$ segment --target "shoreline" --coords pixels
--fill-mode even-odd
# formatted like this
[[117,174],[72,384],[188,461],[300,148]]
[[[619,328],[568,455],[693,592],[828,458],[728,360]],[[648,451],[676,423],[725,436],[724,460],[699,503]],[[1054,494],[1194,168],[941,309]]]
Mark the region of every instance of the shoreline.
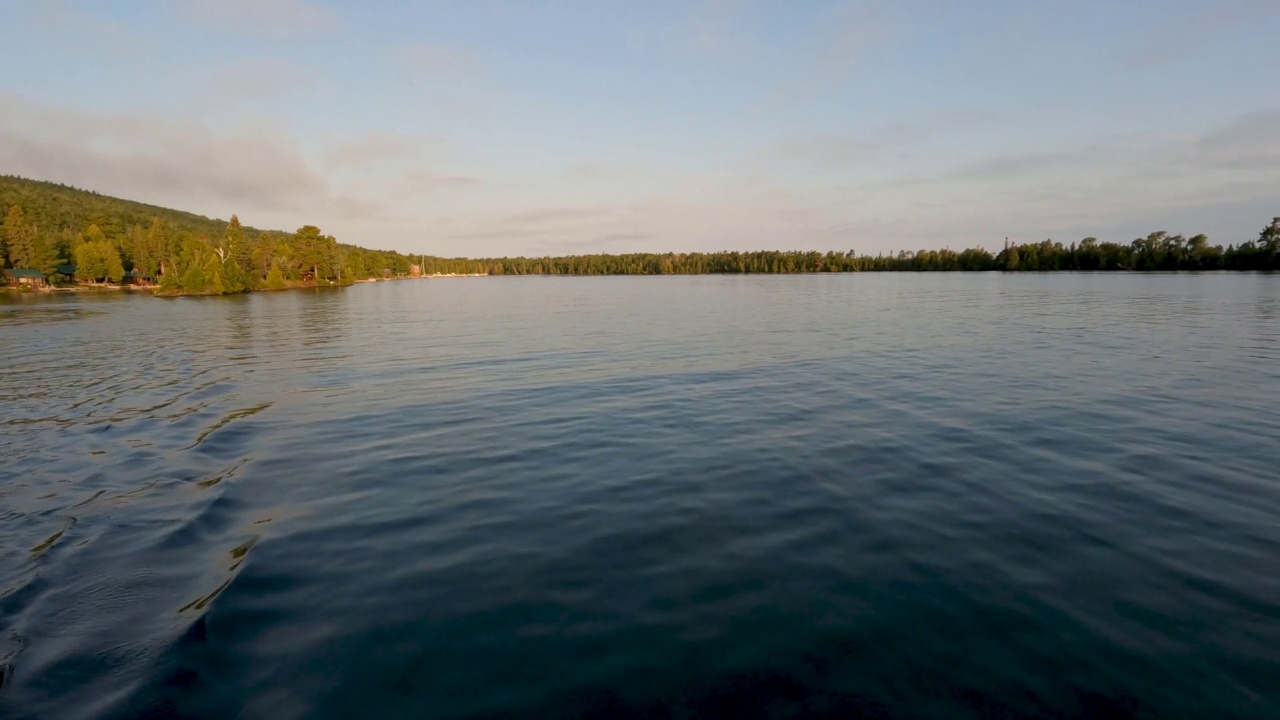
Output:
[[1276,274],[1273,270],[1208,269],[1154,270],[1125,268],[1113,270],[1094,269],[1090,270],[1067,269],[1055,270],[951,270],[947,271],[927,270],[851,270],[829,271],[752,272],[578,273],[470,273],[436,274],[415,276],[407,275],[383,278],[366,278],[340,283],[292,282],[281,288],[253,288],[234,293],[166,292],[158,285],[139,286],[135,285],[90,284],[33,288],[22,285],[0,285],[0,291],[21,295],[85,294],[125,292],[149,293],[154,297],[166,298],[187,297],[208,297],[282,291],[352,287],[356,285],[398,281],[494,277],[614,277],[775,276],[814,276],[898,273],[915,274],[942,274],[1058,275],[1063,274],[1133,275]]

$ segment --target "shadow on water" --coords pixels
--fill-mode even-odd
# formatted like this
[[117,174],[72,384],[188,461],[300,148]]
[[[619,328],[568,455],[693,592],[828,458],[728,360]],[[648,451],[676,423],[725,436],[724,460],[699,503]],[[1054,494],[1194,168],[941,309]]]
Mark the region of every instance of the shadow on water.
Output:
[[0,305],[0,327],[14,327],[30,325],[42,325],[53,322],[66,321],[72,321],[104,316],[107,312],[94,310],[76,305],[65,304],[55,307],[37,306],[37,302],[29,305],[7,306]]

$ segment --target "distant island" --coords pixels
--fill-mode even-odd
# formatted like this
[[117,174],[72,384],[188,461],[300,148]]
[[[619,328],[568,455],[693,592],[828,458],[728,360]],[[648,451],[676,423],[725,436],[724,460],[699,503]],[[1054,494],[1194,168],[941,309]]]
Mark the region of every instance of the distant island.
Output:
[[102,195],[63,185],[11,176],[0,176],[0,208],[7,208],[0,234],[0,267],[9,286],[27,289],[49,287],[142,287],[160,294],[223,294],[324,285],[343,285],[370,279],[428,276],[518,275],[626,275],[867,272],[882,271],[1129,271],[1280,270],[1280,217],[1251,239],[1227,246],[1212,245],[1204,234],[1189,238],[1157,231],[1126,244],[1086,239],[1066,245],[1049,240],[1036,243],[1008,244],[994,254],[982,248],[929,250],[874,256],[850,252],[758,251],[747,252],[602,254],[555,257],[474,259],[415,256],[342,244],[311,224],[290,232],[243,227],[235,215],[225,221]]

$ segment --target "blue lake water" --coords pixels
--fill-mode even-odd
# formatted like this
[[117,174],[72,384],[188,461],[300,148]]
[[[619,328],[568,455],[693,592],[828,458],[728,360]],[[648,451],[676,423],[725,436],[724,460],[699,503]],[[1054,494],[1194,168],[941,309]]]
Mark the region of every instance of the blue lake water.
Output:
[[1280,718],[1280,275],[886,274],[827,276],[456,279],[369,284],[348,289],[169,300],[127,294],[0,298],[0,717],[9,718],[934,718]]

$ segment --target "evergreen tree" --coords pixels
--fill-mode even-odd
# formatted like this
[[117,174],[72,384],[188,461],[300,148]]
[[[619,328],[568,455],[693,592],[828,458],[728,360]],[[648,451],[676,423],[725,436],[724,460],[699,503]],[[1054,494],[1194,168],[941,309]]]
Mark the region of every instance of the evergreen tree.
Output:
[[1264,258],[1264,269],[1280,269],[1280,218],[1276,218],[1272,223],[1261,232],[1257,244],[1260,252]]
[[125,272],[119,252],[114,243],[106,240],[101,240],[90,242],[83,242],[74,249],[74,260],[77,267],[76,272],[81,277],[96,281],[106,280],[117,283],[121,281]]
[[84,233],[83,241],[91,243],[102,242],[106,242],[107,239],[104,233],[96,223],[91,223],[86,229]]
[[[148,255],[153,263],[152,267],[144,268],[153,275],[158,274],[165,275],[172,266],[171,254],[172,253],[163,221],[158,217],[153,217],[145,239],[148,250]],[[177,273],[173,272],[173,280],[177,280]]]
[[311,225],[305,225],[297,230],[294,235],[294,249],[300,266],[303,270],[310,271],[318,281],[320,275],[320,267],[324,260],[325,240],[318,227]]
[[36,266],[41,260],[36,244],[36,235],[35,228],[26,222],[25,214],[21,206],[15,204],[10,207],[6,216],[3,227],[3,233],[12,267],[19,268],[31,268]]
[[264,285],[266,288],[275,290],[284,289],[286,285],[284,274],[278,266],[273,266],[266,277]]
[[231,292],[237,292],[253,288],[256,284],[253,274],[253,266],[252,249],[246,240],[243,228],[237,216],[233,214],[230,219],[224,239],[224,246],[226,253],[225,260],[227,264],[225,272],[229,282],[227,287],[236,287]]

